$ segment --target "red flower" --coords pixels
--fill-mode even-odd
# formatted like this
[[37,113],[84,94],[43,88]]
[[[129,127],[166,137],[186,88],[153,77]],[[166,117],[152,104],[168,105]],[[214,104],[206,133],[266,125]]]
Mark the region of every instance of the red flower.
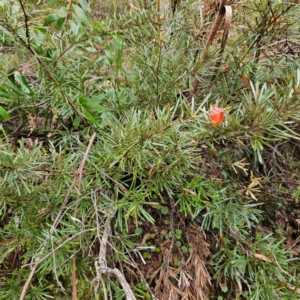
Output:
[[214,126],[218,126],[222,123],[224,119],[225,111],[223,108],[219,108],[216,106],[212,108],[211,107],[210,114],[210,118],[213,125]]

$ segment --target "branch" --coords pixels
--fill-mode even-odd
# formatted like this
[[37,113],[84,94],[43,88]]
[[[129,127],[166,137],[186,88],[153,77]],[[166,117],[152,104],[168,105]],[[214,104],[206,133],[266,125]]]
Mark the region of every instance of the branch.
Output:
[[112,269],[108,267],[107,266],[106,253],[108,238],[110,230],[110,225],[111,217],[109,217],[102,236],[100,248],[98,261],[95,261],[95,267],[97,275],[97,277],[92,280],[91,284],[95,284],[96,282],[95,289],[97,290],[100,281],[102,281],[102,274],[109,275],[114,275],[117,279],[122,287],[125,293],[126,297],[127,300],[136,300],[136,298],[130,286],[126,280],[124,275],[120,272],[120,270],[116,268]]
[[[232,9],[230,5],[227,5],[228,0],[222,0],[221,3],[219,12],[216,20],[209,35],[204,51],[201,58],[202,61],[205,61],[207,57],[208,50],[213,41],[213,40],[222,21],[225,15],[225,22],[224,27],[221,44],[221,54],[222,54],[225,48],[226,43],[232,18]],[[196,75],[192,83],[192,88],[189,94],[189,100],[191,100],[196,94],[199,82],[199,80]]]
[[25,297],[26,292],[29,286],[31,280],[33,276],[38,265],[37,263],[32,269],[29,276],[28,277],[25,284],[24,284],[21,295],[20,296],[20,300],[23,300]]
[[82,177],[83,169],[86,162],[87,157],[91,149],[93,143],[96,136],[96,132],[95,134],[94,132],[90,140],[87,148],[82,161],[78,169],[78,189],[79,193],[81,191]]
[[30,35],[28,23],[28,16],[23,5],[22,0],[19,0],[19,2],[23,12],[25,20],[25,24],[26,36],[27,42],[14,30],[7,24],[3,22],[7,30],[11,32],[16,35],[19,40],[28,50],[36,59],[46,72],[51,80],[52,80],[59,89],[64,98],[68,103],[71,107],[73,111],[77,114],[83,122],[84,124],[88,124],[86,120],[69,98],[65,92],[62,89],[59,83],[51,73],[50,71],[45,64],[37,54],[34,49],[30,44]]
[[[28,277],[26,283],[24,284],[20,298],[20,300],[24,300],[26,292],[29,286],[31,280],[36,270],[37,266],[45,260],[56,252],[67,243],[74,239],[75,238],[87,232],[93,232],[97,230],[95,229],[87,229],[73,235],[70,237],[65,241],[59,245],[49,253],[42,258],[37,260],[37,262],[35,262],[29,276]],[[33,264],[25,264],[27,265],[23,265],[22,268],[32,265]]]
[[[86,160],[87,157],[90,151],[92,145],[96,136],[96,133],[94,133],[91,138],[83,159],[77,171],[77,175],[74,179],[71,186],[68,191],[60,210],[58,213],[57,217],[56,217],[50,230],[50,234],[49,235],[43,243],[44,246],[48,240],[52,235],[54,231],[58,225],[60,221],[60,218],[64,209],[68,202],[69,198],[69,196],[77,180],[79,181],[79,187],[80,187],[82,180],[82,173]],[[27,290],[29,286],[31,280],[35,272],[36,268],[40,263],[51,255],[51,254],[56,252],[62,245],[59,245],[57,248],[52,251],[42,259],[40,259],[36,262],[35,263],[25,284],[23,288],[20,300],[23,300],[25,296]],[[66,241],[66,242],[72,239],[78,235],[79,234],[76,234]],[[82,232],[78,233],[82,235]],[[89,231],[91,230],[86,230]]]
[[22,0],[19,0],[20,5],[24,16],[25,29],[27,42],[26,44],[27,48],[29,46],[30,48],[30,35],[28,23],[29,19],[24,7],[23,2],[22,4]]
[[[74,179],[71,186],[68,191],[61,208],[54,222],[50,231],[50,236],[52,235],[57,226],[58,226],[60,217],[63,211],[63,210],[67,204],[69,199],[69,196],[78,178],[79,186],[80,187],[82,178],[82,173],[86,160],[86,158],[88,154],[89,153],[94,140],[96,136],[96,133],[94,133],[91,138],[83,159],[77,171],[77,175]],[[80,189],[79,188],[79,193],[80,191]]]
[[[106,222],[100,243],[100,248],[99,253],[98,260],[95,261],[95,267],[97,275],[91,282],[92,285],[94,285],[94,291],[97,292],[99,286],[99,282],[104,283],[102,277],[103,274],[108,275],[114,275],[117,279],[122,287],[126,295],[126,300],[137,300],[130,286],[126,280],[124,276],[119,269],[115,268],[114,269],[107,267],[106,253],[107,249],[108,240],[109,234],[111,231],[110,224],[113,216],[113,212],[108,212]],[[100,240],[100,227],[98,215],[97,199],[94,193],[93,202],[96,214],[97,232],[97,236]]]
[[[84,157],[78,169],[78,190],[79,194],[81,192],[82,180],[82,176],[83,170],[86,160],[87,157],[90,151],[94,140],[96,136],[96,133],[94,133],[91,138],[88,146],[84,155]],[[76,277],[77,279],[76,272],[76,261],[75,263],[76,258],[75,256],[73,260],[72,271],[72,300],[77,300],[77,282]],[[77,208],[77,204],[76,206],[75,213],[74,217],[76,217]],[[69,2],[72,3],[72,2],[73,1]]]
[[62,89],[59,83],[51,73],[50,71],[45,64],[37,54],[34,49],[33,49],[29,43],[27,44],[25,40],[17,34],[18,39],[20,40],[22,44],[24,44],[31,54],[36,58],[38,62],[43,68],[45,70],[49,77],[59,89],[61,93],[65,99],[71,107],[74,112],[78,115],[83,122],[83,123],[87,124],[87,122],[86,120],[66,94]]

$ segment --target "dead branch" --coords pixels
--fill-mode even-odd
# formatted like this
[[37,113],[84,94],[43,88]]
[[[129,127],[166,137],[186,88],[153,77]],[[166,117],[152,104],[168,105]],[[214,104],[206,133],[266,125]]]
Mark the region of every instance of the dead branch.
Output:
[[[137,300],[130,286],[126,280],[124,276],[119,269],[115,268],[109,268],[107,265],[106,255],[108,239],[109,235],[111,231],[110,225],[113,214],[109,213],[107,216],[106,222],[100,243],[100,248],[99,253],[98,260],[95,261],[95,268],[97,275],[92,281],[91,284],[94,285],[94,291],[97,292],[100,281],[103,285],[102,275],[114,275],[117,279],[122,287],[125,293],[127,300]],[[97,231],[99,240],[100,238],[100,226],[98,218],[98,214],[96,213]],[[97,210],[97,206],[94,202],[95,210]]]
[[[221,3],[219,12],[216,20],[212,28],[206,44],[205,47],[204,51],[202,55],[201,60],[204,61],[206,60],[208,51],[210,46],[212,43],[223,18],[225,17],[225,22],[224,27],[221,44],[221,49],[220,53],[221,55],[224,51],[229,32],[229,30],[232,18],[232,9],[230,5],[227,5],[228,0],[221,0]],[[192,83],[192,88],[189,94],[189,100],[191,100],[196,94],[199,82],[199,80],[197,76],[196,75]],[[216,67],[218,67],[219,62]]]

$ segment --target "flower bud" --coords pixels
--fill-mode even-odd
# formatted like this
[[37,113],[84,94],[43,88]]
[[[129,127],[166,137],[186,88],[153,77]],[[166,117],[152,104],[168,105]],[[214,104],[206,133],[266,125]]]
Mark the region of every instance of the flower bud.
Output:
[[223,108],[219,108],[216,106],[212,108],[211,107],[210,114],[210,119],[213,125],[214,126],[218,126],[222,123],[224,119],[225,111]]

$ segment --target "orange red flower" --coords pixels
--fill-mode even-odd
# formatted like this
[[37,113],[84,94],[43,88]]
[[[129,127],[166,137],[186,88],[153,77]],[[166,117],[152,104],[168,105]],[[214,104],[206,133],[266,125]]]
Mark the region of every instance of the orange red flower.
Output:
[[211,107],[210,114],[210,119],[214,127],[218,126],[223,122],[225,114],[225,110],[222,108],[220,108],[216,106],[212,108]]

